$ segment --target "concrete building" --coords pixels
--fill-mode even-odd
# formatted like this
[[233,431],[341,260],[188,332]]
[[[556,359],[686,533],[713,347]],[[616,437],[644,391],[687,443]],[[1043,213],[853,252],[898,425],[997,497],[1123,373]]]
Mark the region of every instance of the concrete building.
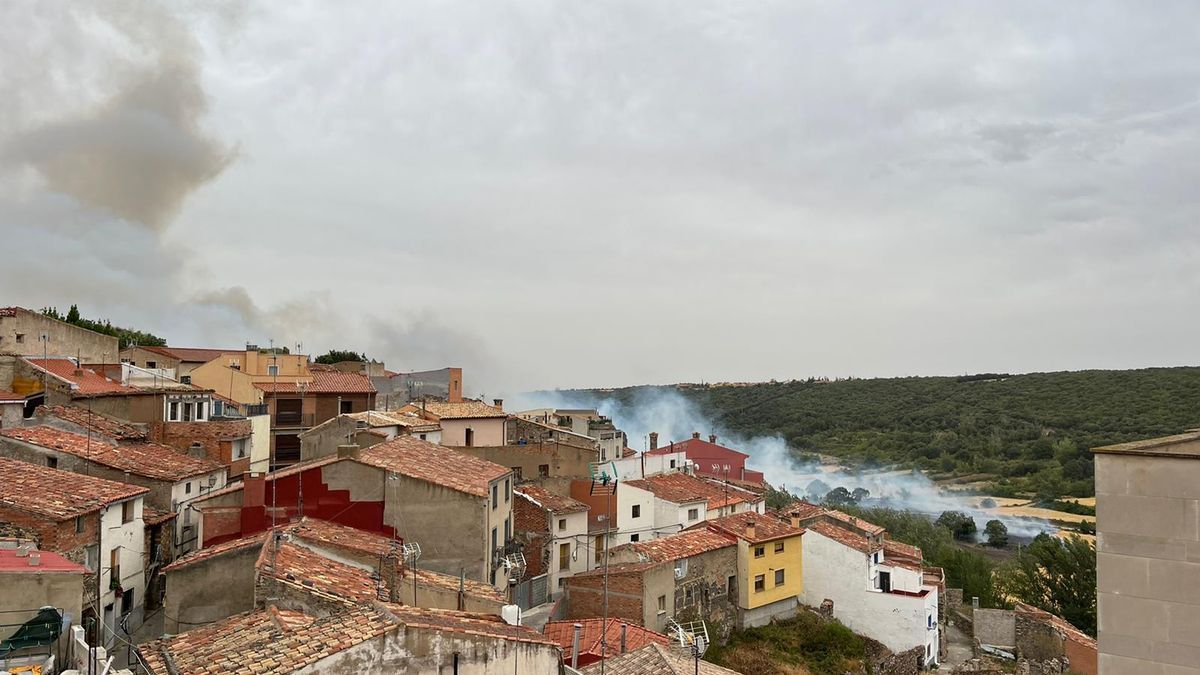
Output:
[[553,641],[528,627],[510,625],[495,616],[445,610],[432,610],[379,602],[368,604],[331,605],[329,612],[318,616],[273,605],[136,647],[151,675],[186,675],[200,673],[252,671],[268,675],[321,673],[331,675],[402,673],[437,675],[453,672],[468,675],[491,673],[556,673],[561,662],[561,651]]
[[435,444],[441,441],[441,427],[437,423],[406,413],[369,410],[341,415],[325,421],[299,434],[302,461],[336,454],[338,447],[349,444],[364,448],[390,440],[400,435],[409,435]]
[[639,453],[614,460],[610,464],[614,469],[616,476],[621,480],[625,480],[651,477],[659,474],[680,472],[695,473],[683,451],[672,453],[661,453],[652,455],[648,453]]
[[[52,551],[40,551],[33,543],[11,538],[0,538],[0,608],[4,608],[2,623],[7,627],[0,629],[0,642],[15,632],[11,627],[36,618],[43,607],[55,608],[60,616],[67,616],[76,622],[81,615],[84,586],[87,570],[84,566]],[[33,652],[39,655],[54,653],[55,647],[64,645],[68,636],[62,634],[59,641],[44,644],[19,652],[26,654]],[[7,665],[19,665],[3,659]]]
[[375,402],[375,390],[366,376],[355,373],[344,373],[331,370],[312,370],[309,381],[289,382],[258,381],[252,385],[262,393],[262,399],[272,420],[272,466],[277,469],[300,461],[302,454],[301,434],[317,425],[341,415],[373,410]]
[[216,358],[194,368],[190,374],[191,384],[210,390],[241,405],[254,405],[263,403],[263,392],[254,385],[259,382],[276,383],[287,383],[310,382],[312,378],[308,356],[300,354],[283,354],[259,349],[251,344],[244,351],[221,354]]
[[566,579],[572,575],[589,569],[588,505],[570,498],[556,494],[535,484],[518,484],[514,491],[514,538],[522,545],[527,564],[527,576],[548,574],[550,590],[556,595],[561,592]]
[[1200,674],[1200,430],[1179,435],[1095,448],[1099,670],[1100,674]]
[[448,367],[436,370],[408,372],[395,372],[389,371],[375,372],[371,370],[368,374],[378,393],[377,402],[377,409],[385,411],[394,410],[410,402],[428,399],[452,402],[463,401],[463,388],[462,369],[457,367]]
[[218,349],[188,348],[161,346],[136,346],[122,349],[120,353],[120,361],[145,369],[162,371],[172,378],[184,383],[191,383],[191,371],[227,354],[238,355],[245,353],[240,349]]
[[26,404],[26,396],[6,389],[0,389],[0,429],[19,425],[25,416]]
[[166,552],[170,558],[195,548],[197,542],[192,512],[186,507],[190,501],[206,492],[223,488],[227,478],[227,468],[206,458],[189,456],[167,446],[148,442],[125,441],[114,443],[100,437],[94,438],[48,426],[34,426],[0,430],[0,455],[57,469],[147,488],[145,504],[177,515],[174,550]]
[[762,626],[776,619],[790,618],[796,614],[799,600],[804,592],[804,571],[807,566],[807,557],[803,551],[802,541],[805,531],[774,518],[753,512],[746,512],[708,521],[695,527],[708,529],[735,538],[737,542],[737,627],[742,628]]
[[535,443],[497,446],[458,446],[456,450],[510,468],[517,480],[535,480],[547,478],[582,478],[590,475],[590,466],[598,459],[598,451],[593,447],[583,447],[553,443]]
[[302,516],[315,517],[423,545],[420,567],[455,575],[465,568],[467,577],[503,587],[505,579],[494,574],[511,539],[512,480],[509,469],[405,435],[389,442],[312,461],[260,476],[251,476],[234,485],[199,498],[191,505],[200,515],[201,538],[206,546],[264,531],[275,522],[284,523]]
[[116,337],[102,334],[46,316],[39,312],[17,307],[0,308],[0,352],[22,356],[65,356],[78,357],[84,363],[103,363],[116,361],[119,350],[119,342]]
[[411,403],[399,409],[399,412],[415,414],[431,421],[439,423],[442,429],[442,444],[451,447],[504,446],[507,438],[506,426],[508,415],[502,410],[502,401],[498,399],[490,406],[480,401],[470,400],[454,402],[426,401]]
[[117,621],[129,614],[134,625],[140,623],[145,592],[143,498],[149,491],[145,488],[82,475],[7,458],[0,458],[0,536],[26,539],[34,542],[39,549],[57,553],[89,569],[84,585],[81,621],[101,619],[102,643],[111,646]]

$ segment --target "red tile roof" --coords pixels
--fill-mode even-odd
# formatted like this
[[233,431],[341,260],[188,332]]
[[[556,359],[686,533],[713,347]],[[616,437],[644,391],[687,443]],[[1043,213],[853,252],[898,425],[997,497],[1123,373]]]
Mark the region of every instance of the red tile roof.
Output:
[[[319,371],[311,371],[312,378],[304,392],[314,394],[328,393],[332,394],[375,393],[375,388],[368,377],[359,373],[349,373],[334,371]],[[254,387],[269,393],[298,393],[300,389],[295,382],[266,382],[254,382]]]
[[0,317],[11,317],[16,316],[18,312],[22,311],[29,312],[23,308],[17,307],[0,307]]
[[87,429],[93,432],[115,440],[147,439],[147,433],[145,429],[122,420],[86,410],[85,408],[74,406],[57,405],[55,406],[39,406],[35,412],[38,417],[51,416]]
[[150,492],[145,488],[50,468],[36,464],[0,457],[0,507],[8,507],[45,516],[58,522],[95,511],[105,505],[126,500]]
[[555,514],[575,513],[589,510],[588,505],[568,497],[551,492],[540,486],[530,483],[520,485],[514,489],[515,493],[530,501],[535,505]]
[[843,545],[868,554],[880,549],[880,546],[873,545],[867,537],[851,530],[823,521],[818,521],[807,525],[806,530],[810,532],[816,532]]
[[53,551],[34,550],[39,557],[38,565],[30,565],[28,555],[18,556],[16,548],[0,548],[0,573],[20,573],[35,574],[58,573],[75,573],[82,574],[88,571],[84,566],[74,562]]
[[157,509],[143,503],[143,519],[144,525],[149,526],[158,525],[176,518],[178,514],[175,512],[164,511]]
[[164,346],[144,346],[143,349],[177,359],[184,362],[206,363],[228,353],[243,353],[243,349],[232,349],[228,350],[199,348],[187,348]]
[[[662,561],[646,561],[648,562],[627,563],[609,564],[607,569],[609,576],[627,574],[640,574],[646,571],[667,564]],[[572,579],[584,578],[598,576],[602,576],[605,572],[605,568],[602,566],[591,570],[576,573],[567,579],[566,583],[569,585]]]
[[[559,645],[564,651],[564,656],[569,660],[574,643],[574,625],[578,623],[582,626],[579,644],[580,655],[588,654],[599,658],[603,654],[613,656],[621,654],[621,628],[625,625],[625,639],[626,651],[634,651],[650,644],[668,645],[670,641],[667,636],[623,620],[610,618],[606,624],[602,618],[592,618],[573,621],[553,621],[546,624],[543,630],[544,634]],[[602,653],[601,640],[603,636],[606,649]],[[605,627],[607,627],[607,635],[602,635]]]
[[748,454],[701,439],[688,439],[683,441],[670,443],[653,450],[647,451],[647,455],[661,455],[680,452],[696,452],[702,454],[707,453],[712,454],[731,453],[748,459]]
[[625,484],[651,492],[661,499],[677,504],[702,500],[707,502],[707,508],[714,509],[746,502],[758,501],[758,497],[734,486],[729,486],[679,472],[656,475],[642,479],[627,480]]
[[698,671],[699,675],[743,675],[737,671],[731,670],[703,660],[696,662],[679,647],[670,647],[655,643],[634,651],[607,659],[602,663],[594,663],[582,668],[581,672],[587,675],[599,674],[601,670],[608,675],[688,675]]
[[388,599],[387,592],[380,578],[371,571],[336,561],[308,548],[289,541],[281,541],[277,547],[269,539],[264,545],[257,561],[259,576],[273,577],[309,588],[325,594],[357,602],[365,602]]
[[475,635],[518,642],[558,646],[557,642],[527,626],[509,624],[497,615],[473,613],[450,610],[421,608],[404,605],[386,604],[387,610],[405,626],[455,634]]
[[398,626],[395,620],[381,609],[364,605],[347,605],[345,609],[317,618],[293,611],[277,609],[273,606],[237,615],[169,637],[138,645],[137,650],[154,674],[161,675],[168,673],[168,657],[175,671],[183,675],[221,675],[251,671],[263,675],[290,675],[329,656],[386,633]]
[[737,539],[724,532],[706,528],[697,528],[665,537],[628,544],[631,548],[652,561],[673,561],[736,545]]
[[472,495],[483,497],[488,496],[490,482],[509,474],[508,468],[449,448],[431,443],[409,436],[399,436],[391,441],[373,446],[362,451],[357,461]]
[[170,572],[229,553],[244,550],[252,547],[261,548],[267,534],[262,532],[251,535],[227,541],[189,553],[179,558],[162,569],[163,573]]
[[885,539],[883,545],[885,555],[889,558],[897,557],[906,558],[920,562],[923,558],[921,549],[904,543],[889,539]]
[[887,530],[883,527],[837,510],[829,510],[824,514],[827,517],[844,524],[844,525],[861,531],[866,535],[874,536],[881,535]]
[[797,517],[802,520],[806,520],[824,514],[827,510],[822,506],[808,502],[804,500],[795,500],[777,512],[780,516],[787,517]]
[[27,398],[23,395],[15,393],[11,391],[0,389],[0,403],[5,402],[22,402]]
[[79,367],[71,359],[59,358],[42,359],[34,358],[25,358],[27,362],[72,385],[72,393],[78,395],[113,394],[131,394],[142,393],[137,389],[123,385],[85,367]]
[[[721,531],[754,544],[766,542],[784,538],[801,536],[805,530],[795,528],[776,518],[754,512],[743,512],[704,522],[700,525]],[[750,536],[747,531],[747,523],[754,523],[754,535]]]
[[222,465],[211,460],[191,457],[168,446],[152,443],[129,443],[115,444],[101,438],[90,439],[86,436],[46,426],[0,429],[0,437],[9,438],[30,444],[71,454],[86,460],[143,477],[174,482],[195,476],[212,473],[222,469]]
[[465,400],[460,402],[427,401],[422,403],[411,403],[402,408],[402,411],[420,414],[422,410],[439,419],[505,418],[509,416],[503,410],[476,400]]

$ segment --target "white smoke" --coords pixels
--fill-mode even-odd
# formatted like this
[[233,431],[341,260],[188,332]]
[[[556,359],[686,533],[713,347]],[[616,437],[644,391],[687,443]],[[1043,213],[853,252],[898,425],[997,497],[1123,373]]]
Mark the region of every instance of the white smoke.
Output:
[[705,417],[695,403],[674,389],[646,387],[635,391],[628,404],[614,397],[575,391],[538,392],[515,397],[513,410],[543,407],[568,408],[593,408],[612,418],[618,428],[625,431],[634,450],[645,450],[649,432],[659,432],[659,446],[691,438],[692,432],[700,432],[703,438],[716,433],[719,443],[751,455],[748,466],[763,472],[768,483],[802,497],[809,497],[809,485],[819,480],[831,489],[844,486],[849,492],[859,487],[870,491],[870,499],[863,502],[863,506],[880,506],[921,513],[936,519],[943,511],[960,511],[974,518],[982,536],[983,524],[992,519],[1003,521],[1012,537],[1031,538],[1043,532],[1054,532],[1057,528],[1044,519],[1010,515],[977,507],[970,498],[943,489],[922,473],[915,471],[876,470],[862,471],[818,462],[798,460],[784,439],[778,436],[747,437],[728,431]]

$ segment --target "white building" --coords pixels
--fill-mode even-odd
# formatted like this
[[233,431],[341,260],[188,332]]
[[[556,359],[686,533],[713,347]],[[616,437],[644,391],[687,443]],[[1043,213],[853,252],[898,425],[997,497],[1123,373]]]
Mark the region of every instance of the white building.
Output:
[[653,455],[642,453],[628,457],[613,460],[611,464],[615,469],[618,479],[625,480],[648,477],[665,473],[682,472],[689,472],[689,464],[685,452],[681,451],[667,454]]
[[513,515],[517,537],[525,535],[536,541],[543,541],[542,552],[545,561],[544,570],[549,576],[549,586],[556,595],[563,586],[566,578],[590,569],[588,523],[589,505],[567,497],[556,494],[536,485],[526,484],[513,489],[516,500],[513,507]]
[[803,588],[801,599],[804,604],[815,607],[827,599],[833,601],[833,616],[854,631],[881,642],[895,653],[921,646],[925,649],[925,665],[936,663],[939,647],[937,587],[924,584],[924,575],[920,564],[907,558],[891,559],[885,555],[884,531],[874,525],[869,534],[822,519],[807,524],[803,542]]

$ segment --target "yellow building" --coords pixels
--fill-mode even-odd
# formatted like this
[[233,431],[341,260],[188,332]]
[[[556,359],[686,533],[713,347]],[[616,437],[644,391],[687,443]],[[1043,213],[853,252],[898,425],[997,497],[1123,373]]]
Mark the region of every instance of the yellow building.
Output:
[[776,518],[752,512],[744,512],[706,522],[705,526],[738,538],[737,562],[738,590],[738,626],[742,628],[764,625],[773,620],[795,616],[803,588],[802,547],[801,538],[804,532]]
[[215,391],[219,395],[242,404],[261,404],[264,400],[262,389],[253,386],[257,383],[277,382],[281,384],[312,381],[307,355],[291,354],[272,354],[268,351],[249,349],[242,352],[227,352],[191,371],[191,381],[193,385]]

